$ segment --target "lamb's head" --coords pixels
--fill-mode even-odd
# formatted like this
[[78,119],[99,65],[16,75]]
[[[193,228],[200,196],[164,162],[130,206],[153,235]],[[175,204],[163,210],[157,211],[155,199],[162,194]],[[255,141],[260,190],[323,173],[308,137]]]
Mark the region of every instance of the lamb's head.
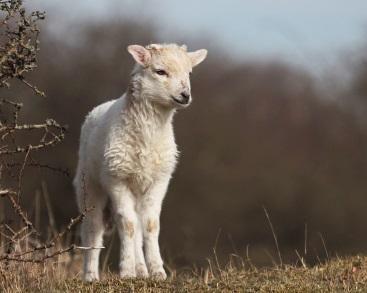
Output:
[[190,77],[193,67],[199,64],[206,58],[207,50],[203,49],[192,52],[187,52],[186,46],[179,46],[175,44],[153,44],[145,47],[137,45],[132,45],[128,46],[128,51],[138,63],[133,72],[134,80],[139,81],[139,90],[143,97],[150,100],[155,103],[169,107],[178,108],[182,108],[188,106],[191,101],[191,92]]

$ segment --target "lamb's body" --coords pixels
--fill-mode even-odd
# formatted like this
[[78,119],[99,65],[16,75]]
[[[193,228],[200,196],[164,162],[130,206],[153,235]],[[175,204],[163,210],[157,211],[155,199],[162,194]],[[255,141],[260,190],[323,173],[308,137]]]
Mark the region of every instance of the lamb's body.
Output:
[[[177,150],[173,133],[172,120],[176,107],[189,105],[189,95],[182,90],[189,90],[189,85],[186,80],[190,68],[197,64],[196,55],[190,56],[186,49],[173,45],[155,45],[147,49],[134,45],[130,52],[138,62],[146,67],[136,67],[128,91],[119,99],[107,102],[96,107],[88,115],[82,127],[77,171],[74,181],[78,203],[80,210],[94,206],[82,224],[82,245],[91,249],[86,250],[84,265],[84,280],[91,281],[99,278],[98,269],[100,248],[103,244],[103,209],[110,200],[122,243],[121,248],[120,275],[124,277],[146,277],[150,275],[159,278],[166,278],[158,245],[159,227],[159,218],[163,199],[176,164]],[[177,78],[164,79],[151,72],[150,66],[164,66],[181,79],[179,84]]]
[[163,177],[170,177],[175,167],[177,150],[173,135],[172,120],[173,111],[161,111],[149,103],[132,101],[125,94],[121,98],[101,104],[92,110],[87,117],[82,127],[80,148],[79,152],[80,162],[78,166],[78,174],[87,169],[89,178],[102,183],[108,177],[115,177],[124,182],[134,191],[135,195],[140,196],[144,194],[152,184]]

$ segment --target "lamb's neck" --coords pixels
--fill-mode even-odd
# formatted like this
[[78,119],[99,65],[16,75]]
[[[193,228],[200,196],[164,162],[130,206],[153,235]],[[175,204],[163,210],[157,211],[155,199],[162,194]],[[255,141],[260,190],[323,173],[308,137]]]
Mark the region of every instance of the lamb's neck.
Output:
[[131,133],[134,137],[143,139],[144,140],[150,139],[154,139],[164,131],[170,129],[172,126],[172,121],[174,113],[174,109],[167,108],[151,102],[150,99],[141,95],[139,96],[126,93],[126,102],[124,111],[123,115],[125,122],[125,127],[130,128]]

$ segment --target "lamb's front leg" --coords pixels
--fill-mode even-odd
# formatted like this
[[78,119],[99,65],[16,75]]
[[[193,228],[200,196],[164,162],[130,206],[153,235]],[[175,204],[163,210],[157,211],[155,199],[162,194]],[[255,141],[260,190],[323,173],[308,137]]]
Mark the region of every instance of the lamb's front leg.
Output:
[[163,267],[163,261],[161,257],[159,246],[160,216],[162,202],[166,192],[169,181],[169,177],[164,180],[160,181],[154,185],[146,195],[142,199],[139,212],[142,220],[145,253],[145,257],[149,272],[151,277],[159,279],[166,279],[167,276]]
[[141,219],[138,219],[137,232],[135,235],[135,260],[136,264],[135,268],[136,272],[136,276],[140,278],[145,278],[149,276],[145,260],[143,249],[143,230],[142,226]]
[[110,194],[116,220],[118,230],[121,242],[120,257],[120,276],[123,278],[127,278],[136,277],[135,264],[135,239],[137,231],[138,220],[135,208],[135,201],[136,199],[129,189],[124,184],[115,182],[110,185]]

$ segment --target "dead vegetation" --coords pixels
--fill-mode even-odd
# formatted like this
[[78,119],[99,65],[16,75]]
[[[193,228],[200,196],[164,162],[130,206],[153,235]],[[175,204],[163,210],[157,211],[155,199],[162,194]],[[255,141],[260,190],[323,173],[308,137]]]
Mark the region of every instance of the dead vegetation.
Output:
[[367,258],[359,256],[332,260],[312,267],[287,266],[262,269],[257,269],[245,261],[231,263],[224,268],[208,266],[207,270],[199,271],[195,270],[188,272],[173,273],[166,281],[159,281],[138,279],[122,280],[116,274],[105,273],[100,282],[89,284],[84,283],[80,280],[80,276],[70,269],[63,261],[64,255],[58,261],[37,265],[24,264],[13,266],[11,270],[0,271],[0,292],[7,292],[143,292],[367,292]]
[[[55,120],[49,118],[37,123],[22,122],[20,118],[23,104],[18,102],[19,98],[7,97],[0,97],[0,104],[0,180],[0,220],[0,273],[4,276],[5,272],[19,266],[10,263],[41,263],[77,248],[74,244],[65,245],[64,237],[84,218],[87,211],[73,218],[63,231],[59,232],[54,229],[52,234],[45,237],[34,223],[22,205],[24,193],[22,189],[25,171],[31,168],[43,168],[54,171],[65,171],[37,161],[33,155],[38,152],[44,152],[63,141],[66,129]],[[13,82],[19,81],[31,89],[35,95],[44,96],[46,95],[26,79],[26,74],[37,68],[37,53],[39,49],[39,34],[38,21],[44,19],[45,13],[37,11],[27,13],[21,0],[0,0],[0,12],[1,16],[0,27],[0,88],[6,93],[5,89],[10,87]]]

